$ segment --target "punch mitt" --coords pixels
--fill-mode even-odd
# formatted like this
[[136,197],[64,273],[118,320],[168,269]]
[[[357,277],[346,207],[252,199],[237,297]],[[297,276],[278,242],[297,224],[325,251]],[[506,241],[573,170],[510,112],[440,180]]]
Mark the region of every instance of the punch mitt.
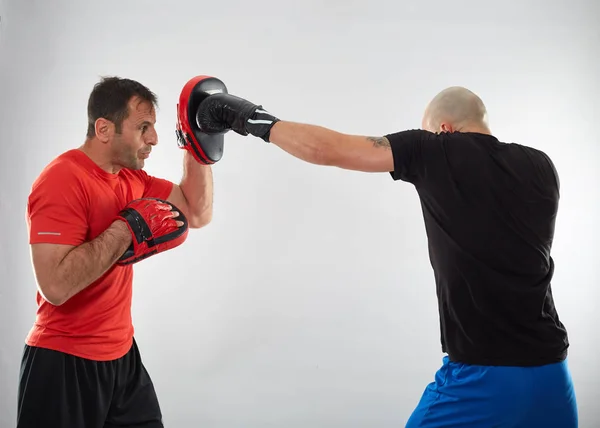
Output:
[[[186,240],[188,233],[188,222],[185,216],[178,208],[166,201],[155,198],[141,198],[131,202],[122,210],[118,214],[116,218],[125,222],[132,234],[132,244],[117,261],[117,265],[126,265],[135,263],[154,255],[177,247]],[[181,221],[184,225],[178,226],[176,221]],[[172,217],[175,211],[180,214],[176,217]]]
[[184,86],[180,94],[179,101],[177,107],[177,115],[176,134],[178,146],[189,151],[197,162],[203,164],[210,165],[220,160],[223,154],[224,144],[224,135],[228,130],[208,134],[200,130],[196,120],[197,111],[198,107],[203,100],[212,94],[227,93],[227,89],[224,83],[220,80],[214,77],[204,75],[200,75],[189,80]]

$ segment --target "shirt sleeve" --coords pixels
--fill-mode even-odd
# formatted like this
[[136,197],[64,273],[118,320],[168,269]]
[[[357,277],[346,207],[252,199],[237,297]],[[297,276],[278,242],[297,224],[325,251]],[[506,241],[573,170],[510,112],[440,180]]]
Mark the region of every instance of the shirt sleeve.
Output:
[[27,221],[30,244],[43,243],[63,244],[77,246],[85,242],[88,231],[88,207],[84,190],[74,174],[69,171],[69,165],[59,165],[43,172],[33,185],[28,199],[27,210]]
[[444,164],[445,160],[445,156],[443,138],[437,134],[422,130],[409,130],[385,135],[390,142],[390,146],[393,154],[394,170],[390,174],[394,180],[400,180],[415,184],[435,175],[436,169]]
[[547,163],[550,174],[550,181],[554,183],[554,190],[558,196],[560,192],[560,179],[555,165],[550,156],[541,150],[536,150]]
[[174,183],[168,180],[150,175],[141,169],[139,172],[140,176],[144,184],[144,188],[143,197],[151,197],[166,200],[169,196],[173,188]]

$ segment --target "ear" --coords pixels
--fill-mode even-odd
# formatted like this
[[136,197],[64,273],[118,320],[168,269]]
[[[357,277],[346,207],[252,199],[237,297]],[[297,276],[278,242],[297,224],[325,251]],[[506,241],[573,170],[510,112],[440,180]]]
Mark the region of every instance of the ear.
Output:
[[453,127],[450,123],[442,122],[440,125],[441,132],[446,132],[450,133],[454,132],[454,128]]
[[95,131],[97,139],[104,143],[106,143],[111,140],[114,134],[115,128],[113,123],[109,120],[102,118],[98,118],[95,123]]

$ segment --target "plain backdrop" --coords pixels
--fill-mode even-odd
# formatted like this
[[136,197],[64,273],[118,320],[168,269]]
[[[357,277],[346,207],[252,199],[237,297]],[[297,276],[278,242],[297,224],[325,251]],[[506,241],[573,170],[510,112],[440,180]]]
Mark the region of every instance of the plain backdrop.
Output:
[[[183,85],[195,75],[208,74],[223,79],[231,93],[245,97],[285,119],[313,123],[349,133],[377,135],[420,126],[423,108],[438,91],[450,85],[464,85],[480,95],[488,107],[492,131],[503,141],[530,145],[548,152],[560,173],[562,195],[553,253],[557,265],[553,287],[558,311],[571,336],[570,364],[579,401],[581,428],[600,427],[599,302],[600,298],[599,191],[600,6],[596,0],[427,1],[341,0],[120,1],[0,0],[0,81],[0,428],[15,426],[17,381],[24,339],[35,318],[35,285],[29,255],[25,211],[30,186],[45,165],[60,153],[80,145],[85,137],[87,96],[100,76],[115,75],[139,80],[157,93],[159,144],[146,164],[148,173],[177,181],[181,178],[183,153],[176,145],[174,129],[177,98]],[[435,291],[419,201],[413,187],[382,174],[359,173],[307,164],[258,139],[228,133],[223,160],[214,166],[214,220],[208,227],[192,232],[185,246],[135,265],[133,314],[137,340],[159,395],[167,427],[246,428],[263,427],[401,427],[442,362]]]

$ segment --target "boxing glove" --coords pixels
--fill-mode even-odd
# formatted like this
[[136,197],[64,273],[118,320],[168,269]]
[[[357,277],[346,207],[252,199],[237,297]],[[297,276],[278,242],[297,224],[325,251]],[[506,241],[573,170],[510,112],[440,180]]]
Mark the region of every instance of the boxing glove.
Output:
[[280,120],[263,109],[262,106],[254,104],[247,100],[227,93],[218,93],[206,97],[200,104],[197,110],[196,117],[196,122],[200,130],[207,134],[214,134],[221,133],[230,129],[239,134],[245,136],[249,134],[260,138],[269,143],[270,132],[273,125]]

